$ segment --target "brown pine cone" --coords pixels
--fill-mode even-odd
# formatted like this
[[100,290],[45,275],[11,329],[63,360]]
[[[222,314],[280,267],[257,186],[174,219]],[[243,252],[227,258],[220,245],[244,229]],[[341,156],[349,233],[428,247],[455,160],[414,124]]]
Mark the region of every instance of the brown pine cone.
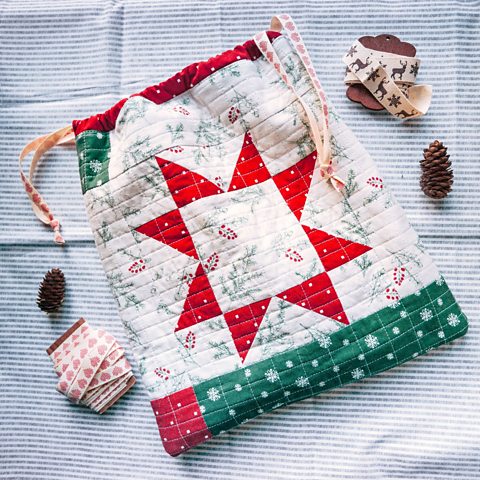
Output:
[[49,313],[57,311],[64,301],[65,285],[65,280],[63,272],[59,268],[55,268],[47,272],[43,280],[40,285],[37,298],[37,306],[43,311]]
[[422,175],[420,181],[420,185],[424,193],[431,198],[440,199],[446,197],[452,188],[453,180],[453,173],[451,167],[451,162],[447,153],[447,149],[442,142],[435,140],[428,148],[424,150],[424,159],[420,161],[422,171]]

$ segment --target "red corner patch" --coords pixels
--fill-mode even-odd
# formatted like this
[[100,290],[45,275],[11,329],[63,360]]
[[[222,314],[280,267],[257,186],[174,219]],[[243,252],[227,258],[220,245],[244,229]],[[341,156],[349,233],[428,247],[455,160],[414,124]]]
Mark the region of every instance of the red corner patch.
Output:
[[155,415],[159,431],[165,449],[171,456],[176,456],[199,444],[204,442],[212,436],[203,418],[193,387],[189,387],[160,399],[151,401],[151,405]]

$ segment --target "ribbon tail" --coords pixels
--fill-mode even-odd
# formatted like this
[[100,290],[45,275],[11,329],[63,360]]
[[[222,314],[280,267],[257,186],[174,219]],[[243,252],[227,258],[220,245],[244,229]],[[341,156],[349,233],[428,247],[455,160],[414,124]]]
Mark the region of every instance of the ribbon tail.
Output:
[[333,175],[329,177],[329,179],[332,185],[337,192],[341,192],[344,188],[346,184],[344,180],[343,180],[339,177],[335,175]]

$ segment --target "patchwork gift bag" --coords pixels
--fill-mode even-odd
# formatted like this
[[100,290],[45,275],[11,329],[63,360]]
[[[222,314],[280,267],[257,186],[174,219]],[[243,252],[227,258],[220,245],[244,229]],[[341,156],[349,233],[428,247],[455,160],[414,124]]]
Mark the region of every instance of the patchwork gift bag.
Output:
[[[172,77],[118,102],[110,110],[83,120],[28,145],[20,158],[35,149],[31,171],[47,148],[75,136],[82,189],[97,248],[146,387],[166,452],[174,456],[262,413],[391,368],[461,336],[467,331],[467,320],[378,171],[374,162],[327,102],[300,35],[288,15],[274,17],[271,30],[209,60],[190,65]],[[20,174],[39,218],[54,228],[57,242],[62,243],[58,221],[24,173]]]

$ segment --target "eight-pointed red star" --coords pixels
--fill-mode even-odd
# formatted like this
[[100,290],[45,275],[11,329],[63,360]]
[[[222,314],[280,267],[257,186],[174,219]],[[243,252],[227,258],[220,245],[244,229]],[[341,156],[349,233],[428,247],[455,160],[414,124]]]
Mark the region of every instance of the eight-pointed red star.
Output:
[[[183,309],[177,323],[176,331],[188,328],[195,324],[223,314],[240,357],[244,361],[254,340],[272,298],[276,297],[344,324],[349,322],[327,272],[344,264],[369,251],[370,247],[347,240],[307,226],[302,226],[324,267],[325,271],[294,286],[269,297],[227,312],[222,311],[217,301],[203,264],[199,261],[194,277],[191,281]],[[205,197],[226,193],[223,189],[201,175],[170,161],[157,157],[157,161],[173,198],[178,208],[162,215],[138,227],[137,231],[167,245],[196,260],[200,260],[192,238],[184,222],[180,211],[182,207]],[[310,186],[316,161],[315,151],[284,171],[272,176],[268,170],[252,140],[250,134],[246,133],[231,181],[227,191],[241,190],[272,179],[290,209],[300,223],[302,213]]]

